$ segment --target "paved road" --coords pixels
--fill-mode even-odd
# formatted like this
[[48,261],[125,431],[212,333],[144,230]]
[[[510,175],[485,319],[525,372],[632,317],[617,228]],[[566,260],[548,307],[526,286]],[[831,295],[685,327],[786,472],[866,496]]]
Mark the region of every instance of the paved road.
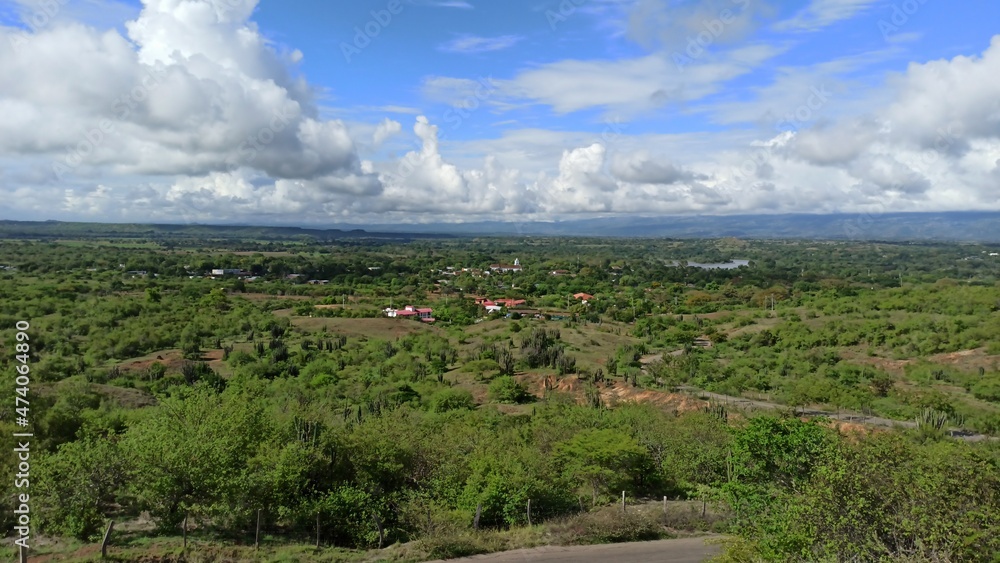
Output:
[[[716,543],[706,543],[706,540],[718,539],[722,536],[707,536],[709,537],[686,538],[632,543],[562,547],[552,546],[530,549],[522,549],[505,552],[448,560],[448,563],[469,562],[514,563],[702,563],[721,553],[722,547]],[[430,563],[444,563],[440,560]]]

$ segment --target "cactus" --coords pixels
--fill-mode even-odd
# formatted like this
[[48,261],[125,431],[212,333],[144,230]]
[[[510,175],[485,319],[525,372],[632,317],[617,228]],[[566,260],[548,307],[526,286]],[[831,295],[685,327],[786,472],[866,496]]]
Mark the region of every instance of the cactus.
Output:
[[724,422],[728,421],[728,407],[724,404],[714,401],[710,401],[707,405],[702,408],[703,411],[714,416]]
[[938,431],[942,430],[949,419],[949,415],[944,412],[938,411],[932,408],[924,408],[916,419],[917,427],[921,429],[926,428],[931,428]]

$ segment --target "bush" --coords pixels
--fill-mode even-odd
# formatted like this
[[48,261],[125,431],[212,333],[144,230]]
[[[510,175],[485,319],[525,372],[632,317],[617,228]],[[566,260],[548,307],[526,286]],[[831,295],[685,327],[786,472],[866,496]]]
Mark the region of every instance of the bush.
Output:
[[1000,402],[1000,377],[995,376],[983,380],[972,386],[971,391],[976,398],[982,400],[994,402]]
[[464,389],[449,388],[441,391],[434,395],[430,401],[430,409],[434,412],[445,412],[455,410],[461,410],[474,409],[476,405],[472,395],[469,391]]
[[502,403],[518,404],[527,401],[530,397],[530,395],[524,386],[509,376],[503,376],[494,380],[489,387],[489,396],[491,400]]

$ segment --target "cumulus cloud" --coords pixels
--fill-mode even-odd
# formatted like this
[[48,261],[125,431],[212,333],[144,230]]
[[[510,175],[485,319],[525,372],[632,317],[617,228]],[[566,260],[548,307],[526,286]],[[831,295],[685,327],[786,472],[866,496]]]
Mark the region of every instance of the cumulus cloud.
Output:
[[[252,21],[256,0],[144,0],[141,12],[125,26],[126,34],[62,20],[31,33],[0,26],[0,76],[17,76],[0,84],[0,199],[11,215],[28,218],[305,223],[557,218],[583,214],[809,212],[847,211],[877,207],[901,211],[1000,207],[1000,81],[1000,36],[982,54],[912,64],[881,87],[852,97],[850,107],[837,106],[844,89],[822,90],[838,69],[802,78],[778,71],[774,88],[789,92],[785,98],[761,91],[773,103],[762,111],[772,119],[764,130],[754,127],[761,113],[729,108],[718,120],[734,127],[681,134],[629,133],[628,121],[612,137],[599,133],[600,124],[577,132],[508,127],[497,137],[472,138],[470,126],[457,141],[443,138],[439,130],[457,110],[432,121],[408,105],[367,106],[365,114],[379,113],[371,123],[344,122],[326,115],[352,115],[351,111],[319,106],[320,93],[297,72],[302,53],[267,42]],[[508,105],[545,105],[556,114],[604,110],[628,118],[673,102],[698,101],[782,51],[780,47],[752,45],[710,53],[682,70],[666,51],[622,60],[564,60],[535,65],[504,79],[429,77],[423,82],[424,97],[470,112],[481,106],[502,115]],[[814,112],[790,128],[774,130],[773,121],[804,106]],[[671,33],[683,39],[698,23],[693,15]],[[725,4],[716,2],[687,8],[698,17]],[[389,152],[411,139],[416,145],[402,156]],[[741,24],[752,28],[764,14],[758,11]],[[830,93],[830,109],[818,100]],[[662,47],[667,37],[648,37]]]
[[846,120],[833,124],[825,123],[799,132],[791,143],[790,148],[795,155],[811,163],[823,166],[842,165],[850,162],[865,152],[876,139],[879,132],[879,124],[868,120]]
[[1000,137],[1000,83],[995,78],[1000,75],[1000,36],[995,36],[990,45],[981,56],[958,56],[950,60],[937,60],[922,64],[912,63],[905,73],[892,77],[891,84],[896,94],[894,102],[887,108],[886,117],[890,124],[892,137],[899,142],[912,142],[923,148],[961,152],[969,147],[968,140]]
[[0,43],[0,75],[20,77],[0,83],[0,111],[14,117],[0,122],[0,150],[9,155],[44,153],[54,160],[53,173],[62,181],[68,176],[104,173],[116,175],[202,175],[246,167],[276,179],[308,180],[325,189],[371,193],[374,177],[363,181],[355,145],[343,121],[319,119],[313,89],[292,71],[302,53],[277,51],[268,43],[249,20],[257,0],[145,0],[140,15],[126,24],[128,38],[113,30],[101,31],[75,23],[54,24],[29,34],[5,28]]
[[641,151],[627,156],[620,155],[612,161],[611,170],[615,177],[627,182],[653,184],[662,184],[666,185],[705,178],[690,172],[686,171],[669,162],[653,159],[647,151]]
[[388,139],[400,133],[402,129],[402,124],[386,117],[382,122],[378,124],[373,134],[373,145],[379,146]]

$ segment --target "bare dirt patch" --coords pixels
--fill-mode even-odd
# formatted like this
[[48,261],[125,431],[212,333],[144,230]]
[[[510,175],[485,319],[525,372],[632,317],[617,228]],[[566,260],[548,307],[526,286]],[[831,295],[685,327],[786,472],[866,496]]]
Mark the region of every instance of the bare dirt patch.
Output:
[[125,361],[118,365],[119,369],[130,372],[137,373],[145,372],[153,363],[159,363],[164,365],[168,371],[179,371],[181,367],[186,361],[182,353],[179,349],[168,349],[155,352],[143,357]]
[[264,301],[272,299],[295,301],[301,301],[313,299],[317,297],[301,295],[275,295],[263,293],[242,293],[233,295],[239,296],[251,301]]
[[[707,406],[709,402],[684,394],[667,392],[636,387],[617,381],[599,386],[601,397],[606,404],[638,403],[649,404],[668,410],[679,412],[695,411]],[[545,381],[548,380],[549,388],[553,391],[571,395],[581,404],[586,401],[586,391],[588,384],[574,376],[560,378],[535,374],[516,375],[516,379],[525,385],[531,393],[542,397],[545,393]]]
[[438,333],[443,332],[439,328],[409,319],[391,318],[333,318],[311,317],[291,317],[291,323],[297,328],[311,332],[317,331],[325,327],[328,332],[342,334],[351,337],[359,337],[376,338],[392,340],[412,334],[431,332]]

